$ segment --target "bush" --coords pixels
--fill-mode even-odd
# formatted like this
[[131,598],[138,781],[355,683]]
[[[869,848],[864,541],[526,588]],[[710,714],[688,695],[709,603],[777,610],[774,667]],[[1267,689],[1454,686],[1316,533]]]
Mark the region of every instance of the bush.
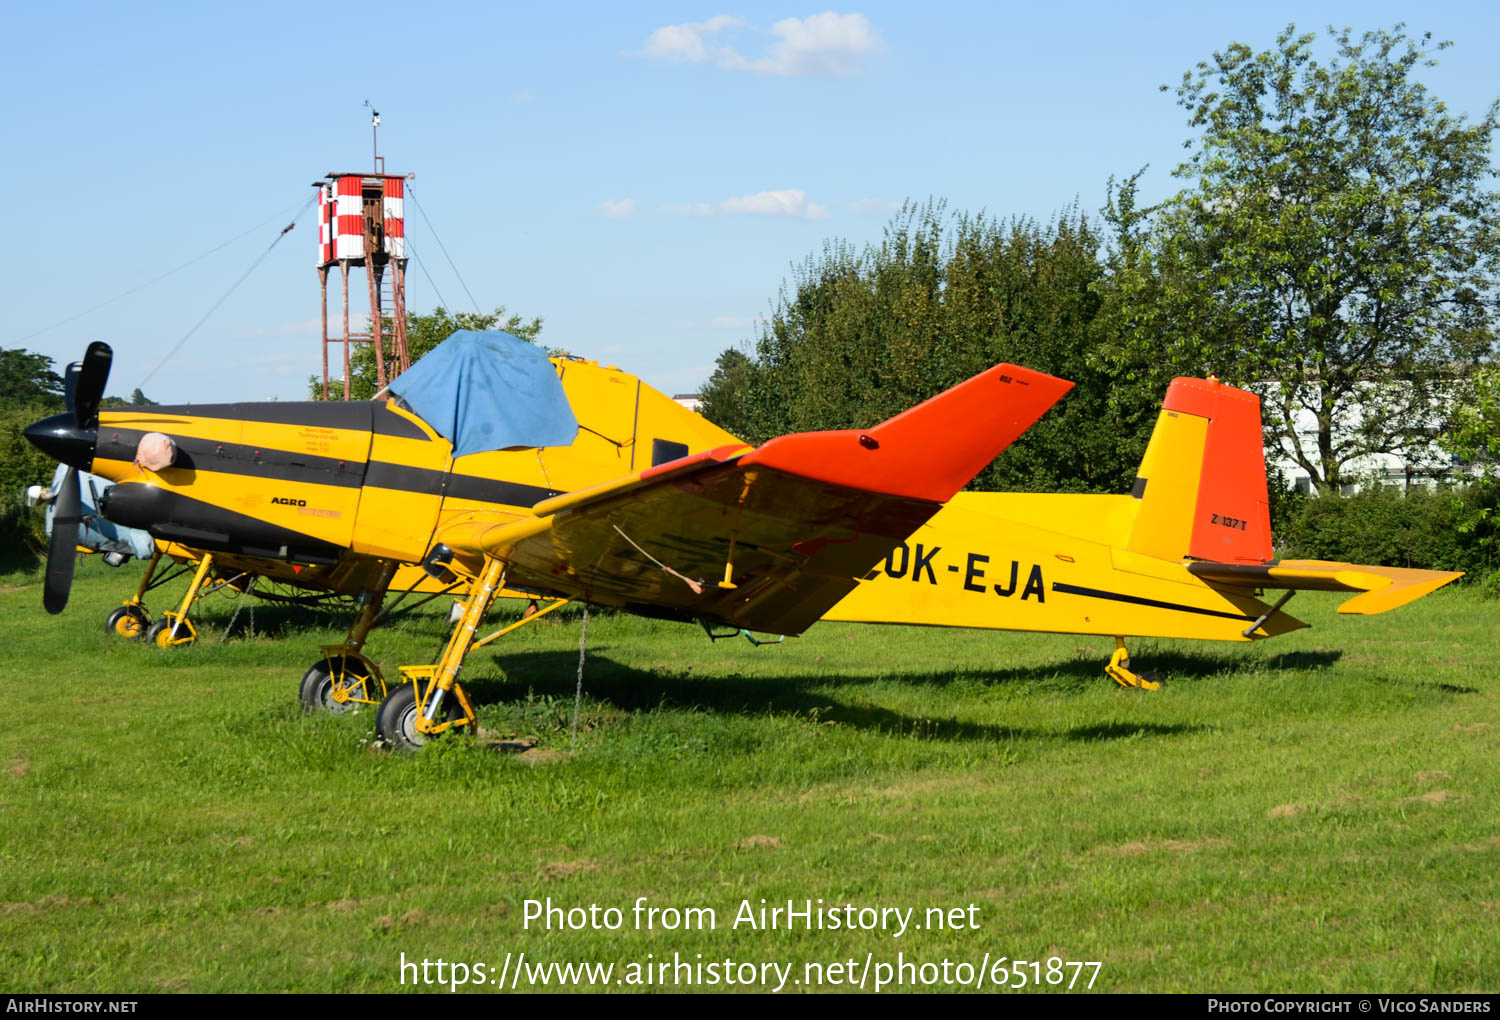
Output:
[[1500,600],[1500,570],[1496,570],[1487,575],[1479,587],[1481,597],[1487,600]]
[[1269,517],[1275,554],[1279,556],[1289,543],[1305,505],[1311,497],[1298,491],[1295,486],[1285,482],[1277,472],[1268,472]]
[[32,484],[49,484],[57,464],[28,443],[21,431],[34,421],[56,412],[54,407],[23,405],[0,409],[0,569],[12,569],[33,559],[36,551],[45,547],[44,517],[41,512],[26,508],[23,491]]
[[1494,569],[1494,526],[1485,510],[1495,507],[1496,489],[1479,485],[1437,489],[1415,488],[1407,492],[1393,487],[1376,485],[1350,496],[1325,495],[1305,500],[1288,515],[1287,530],[1278,537],[1284,545],[1280,553],[1284,558],[1313,558],[1375,565],[1464,571],[1475,581]]

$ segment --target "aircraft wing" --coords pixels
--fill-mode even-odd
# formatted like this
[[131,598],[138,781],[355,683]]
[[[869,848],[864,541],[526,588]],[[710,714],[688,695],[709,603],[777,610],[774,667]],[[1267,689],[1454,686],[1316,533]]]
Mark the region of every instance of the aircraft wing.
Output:
[[1230,564],[1207,561],[1189,562],[1188,571],[1209,583],[1248,588],[1338,591],[1357,591],[1363,593],[1339,605],[1339,613],[1374,615],[1407,604],[1462,576],[1462,572],[1452,572],[1363,565],[1317,560],[1284,560],[1261,565]]
[[757,447],[724,446],[537,503],[534,517],[503,524],[469,521],[441,529],[437,537],[462,560],[491,555],[507,562],[505,584],[672,618],[701,618],[768,633],[799,634],[855,587],[859,578],[923,523],[1070,389],[1073,383],[1016,366],[1001,364],[871,429],[791,434]]

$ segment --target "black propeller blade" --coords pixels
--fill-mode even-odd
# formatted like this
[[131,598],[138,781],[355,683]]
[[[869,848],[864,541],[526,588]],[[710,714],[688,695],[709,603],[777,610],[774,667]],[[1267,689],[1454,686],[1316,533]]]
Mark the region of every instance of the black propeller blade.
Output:
[[99,407],[102,400],[112,360],[112,350],[108,345],[98,340],[89,345],[83,359],[75,387],[70,388],[74,398],[71,403],[77,425],[80,429],[92,427],[97,424]]
[[[44,587],[44,607],[49,614],[61,613],[68,601],[75,565],[79,526],[82,518],[80,483],[77,466],[70,466],[63,479],[54,508]],[[82,361],[68,365],[65,375],[65,393],[66,405],[79,431],[94,429],[97,425],[99,409],[107,382],[112,359],[111,347],[97,340],[89,345]],[[95,439],[88,435],[86,442],[91,449]]]
[[65,475],[55,503],[45,579],[43,604],[47,612],[54,615],[60,613],[67,604],[75,565],[79,523],[82,517],[80,487],[77,468],[70,468]]
[[76,397],[78,382],[82,369],[82,362],[74,362],[68,364],[65,371],[65,401],[66,409],[70,414],[74,414],[76,423]]

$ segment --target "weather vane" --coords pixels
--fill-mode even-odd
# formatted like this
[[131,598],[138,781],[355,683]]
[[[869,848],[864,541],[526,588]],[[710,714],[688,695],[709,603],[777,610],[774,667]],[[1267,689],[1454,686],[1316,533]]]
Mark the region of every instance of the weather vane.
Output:
[[382,161],[378,154],[378,129],[380,122],[380,115],[368,99],[364,101],[363,106],[371,110],[372,118],[372,144],[373,170],[378,173],[383,172]]

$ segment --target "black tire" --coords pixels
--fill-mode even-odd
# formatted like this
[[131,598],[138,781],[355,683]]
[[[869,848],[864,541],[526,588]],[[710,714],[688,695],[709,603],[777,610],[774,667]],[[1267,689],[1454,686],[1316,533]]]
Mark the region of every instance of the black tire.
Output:
[[144,610],[138,605],[126,605],[117,608],[109,614],[105,625],[107,633],[134,640],[140,640],[150,625],[150,619]]
[[189,646],[196,642],[196,636],[184,626],[178,638],[186,638],[176,643],[172,643],[172,639],[167,633],[173,624],[170,619],[163,617],[155,622],[146,630],[144,639],[147,644],[152,644],[168,649]]
[[372,677],[360,660],[336,657],[317,661],[303,676],[299,689],[299,698],[304,707],[311,711],[326,711],[337,715],[359,710],[361,702],[339,702],[332,697],[335,678],[343,672],[346,684],[351,680],[365,684],[365,698],[373,697]]
[[[376,726],[377,737],[393,750],[405,752],[413,752],[421,748],[430,738],[417,732],[415,726],[418,710],[415,690],[410,682],[405,682],[390,691],[380,705]],[[453,720],[463,715],[456,695],[451,692],[445,698],[444,713],[446,720]]]

